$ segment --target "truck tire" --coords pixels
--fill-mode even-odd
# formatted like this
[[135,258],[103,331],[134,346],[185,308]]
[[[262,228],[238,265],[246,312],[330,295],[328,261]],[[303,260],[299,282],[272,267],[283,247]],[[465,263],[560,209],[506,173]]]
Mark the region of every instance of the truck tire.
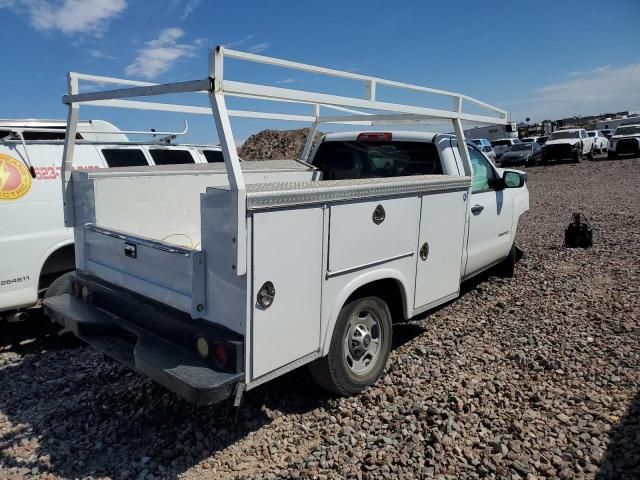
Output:
[[591,151],[587,154],[589,160],[594,160],[594,151],[595,149],[592,145]]
[[576,154],[576,156],[574,162],[575,163],[581,163],[583,155],[582,149],[580,149]]
[[617,159],[617,154],[615,152],[608,150],[607,154],[607,158],[611,160],[616,159]]
[[499,272],[501,276],[507,278],[511,278],[514,276],[516,267],[517,259],[517,247],[515,241],[514,241],[509,252],[508,256],[500,263],[499,268]]
[[44,294],[44,298],[48,298],[65,294],[66,293],[71,293],[71,285],[70,281],[72,272],[68,272],[56,278],[48,287]]
[[310,365],[310,371],[313,378],[320,387],[343,396],[350,396],[358,393],[374,383],[382,375],[391,349],[392,329],[392,319],[389,308],[385,301],[374,295],[355,299],[346,304],[339,313],[332,337],[328,355]]

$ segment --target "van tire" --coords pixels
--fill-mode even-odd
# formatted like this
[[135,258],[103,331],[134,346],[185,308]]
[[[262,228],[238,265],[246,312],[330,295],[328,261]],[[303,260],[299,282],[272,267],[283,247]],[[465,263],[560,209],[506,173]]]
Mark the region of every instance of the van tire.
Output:
[[[355,395],[376,382],[383,372],[391,349],[392,331],[392,318],[387,302],[373,295],[350,300],[340,311],[332,336],[328,355],[312,363],[308,368],[315,382],[322,388],[343,396]],[[372,349],[376,346],[374,354]],[[356,372],[362,367],[361,372]]]
[[67,293],[71,293],[71,277],[73,272],[68,272],[58,277],[50,284],[45,292],[44,297],[45,299],[50,297],[59,296]]

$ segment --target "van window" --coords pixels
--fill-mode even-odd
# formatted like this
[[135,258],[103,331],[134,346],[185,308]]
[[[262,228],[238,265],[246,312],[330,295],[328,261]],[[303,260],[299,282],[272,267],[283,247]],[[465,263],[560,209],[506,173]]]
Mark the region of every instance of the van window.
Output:
[[[50,140],[64,140],[66,135],[65,127],[58,127],[44,126],[38,128],[56,129],[60,129],[60,132],[39,132],[27,131],[23,132],[23,137],[25,141]],[[8,137],[13,140],[18,140],[19,136],[15,134],[13,130],[0,130],[0,139]],[[76,139],[80,140],[84,138],[80,133],[76,133]]]
[[186,150],[176,150],[154,149],[150,149],[150,153],[156,165],[186,164],[195,163],[195,162],[190,152]]
[[433,143],[404,141],[369,141],[365,142],[351,141],[330,141],[321,143],[312,163],[322,171],[324,180],[364,178],[406,176],[415,175],[442,174],[442,168],[437,148]]
[[142,166],[146,166],[149,164],[141,149],[126,149],[122,148],[120,149],[103,149],[101,150],[106,162],[109,167],[119,167]]
[[208,163],[223,163],[224,161],[222,151],[214,150],[203,150],[203,153]]

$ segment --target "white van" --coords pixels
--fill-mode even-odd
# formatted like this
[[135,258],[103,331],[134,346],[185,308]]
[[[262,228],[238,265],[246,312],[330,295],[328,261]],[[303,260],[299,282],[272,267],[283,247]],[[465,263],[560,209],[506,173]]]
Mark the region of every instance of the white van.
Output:
[[[43,292],[52,281],[63,273],[74,268],[73,230],[64,227],[60,179],[66,122],[41,120],[0,120],[0,235],[0,318],[14,319],[24,316],[25,312],[17,309],[37,305]],[[177,133],[169,132],[124,132],[104,120],[79,121],[73,168],[83,170],[113,167],[223,162],[221,150],[217,146],[171,144]],[[128,133],[153,135],[152,141],[142,143],[129,141]]]

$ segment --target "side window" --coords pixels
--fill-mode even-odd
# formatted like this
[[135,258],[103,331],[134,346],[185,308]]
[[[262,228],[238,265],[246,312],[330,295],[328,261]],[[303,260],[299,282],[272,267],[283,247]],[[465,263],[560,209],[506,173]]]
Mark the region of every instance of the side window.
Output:
[[147,160],[142,151],[143,150],[137,149],[121,148],[123,149],[103,149],[101,150],[108,167],[119,167],[142,166],[147,166],[148,164]]
[[479,152],[474,148],[468,147],[473,174],[472,175],[472,193],[479,193],[490,190],[491,188],[489,184],[491,179],[495,177],[494,171],[488,160]]
[[224,161],[222,151],[214,150],[203,150],[203,153],[208,163],[223,163]]
[[175,150],[155,149],[151,149],[150,153],[156,165],[186,164],[196,163],[195,162],[190,152],[186,150]]

